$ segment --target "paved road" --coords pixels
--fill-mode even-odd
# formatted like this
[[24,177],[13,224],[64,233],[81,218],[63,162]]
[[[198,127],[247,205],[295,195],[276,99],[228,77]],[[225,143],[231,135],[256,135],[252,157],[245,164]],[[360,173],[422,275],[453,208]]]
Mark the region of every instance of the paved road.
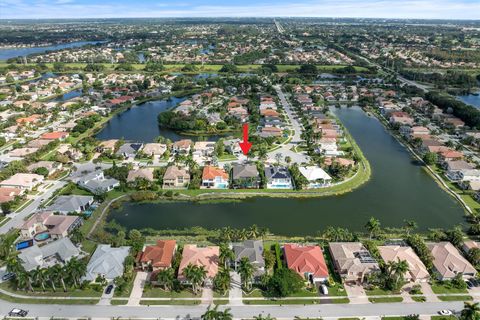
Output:
[[[395,316],[412,314],[429,315],[437,314],[438,310],[447,309],[458,311],[463,308],[463,302],[426,302],[424,303],[390,303],[378,304],[374,306],[366,304],[351,305],[347,304],[313,305],[260,306],[250,305],[229,307],[235,318],[251,318],[260,314],[270,314],[274,317],[292,319],[297,316],[304,318],[335,317],[361,317],[385,315]],[[205,311],[208,306],[137,306],[133,307],[123,306],[93,306],[71,305],[13,304],[8,302],[0,301],[0,316],[5,315],[15,306],[29,311],[29,317],[61,317],[80,318],[103,317],[108,318],[117,317],[140,318],[156,318],[160,317],[172,319],[199,318]],[[226,306],[220,306],[221,310]]]
[[53,185],[42,194],[35,196],[35,200],[28,205],[20,211],[8,214],[7,217],[12,218],[7,223],[0,227],[0,234],[3,234],[7,232],[12,228],[20,226],[24,221],[24,219],[37,210],[43,200],[51,197],[55,191],[61,189],[66,185],[66,181],[45,181],[44,184],[46,185],[50,183]]

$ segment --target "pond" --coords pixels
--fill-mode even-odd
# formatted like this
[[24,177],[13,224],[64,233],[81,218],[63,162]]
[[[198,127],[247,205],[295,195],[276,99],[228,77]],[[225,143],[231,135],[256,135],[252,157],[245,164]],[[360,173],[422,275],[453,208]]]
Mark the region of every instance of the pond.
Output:
[[376,118],[367,116],[359,107],[336,109],[335,112],[348,129],[370,162],[372,169],[372,179],[357,190],[342,195],[319,198],[300,199],[252,198],[244,201],[201,204],[193,202],[141,203],[125,203],[120,209],[112,210],[108,219],[113,219],[128,228],[182,229],[186,227],[199,226],[210,228],[218,228],[226,226],[237,228],[247,227],[253,224],[268,228],[274,233],[284,235],[310,235],[331,225],[347,227],[353,230],[362,230],[365,223],[372,216],[379,218],[383,226],[401,227],[406,219],[416,220],[422,230],[435,227],[450,227],[463,221],[464,210],[454,199],[440,188],[437,184],[411,156],[406,149],[391,136]]
[[177,141],[182,139],[203,140],[216,141],[223,136],[217,135],[212,135],[203,137],[183,135],[169,129],[159,127],[157,118],[159,113],[172,109],[187,98],[180,98],[172,97],[171,100],[156,100],[147,102],[134,106],[128,110],[113,117],[106,125],[95,137],[100,140],[118,139],[122,138],[129,141],[142,142],[153,142],[160,135],[161,135],[173,141]]

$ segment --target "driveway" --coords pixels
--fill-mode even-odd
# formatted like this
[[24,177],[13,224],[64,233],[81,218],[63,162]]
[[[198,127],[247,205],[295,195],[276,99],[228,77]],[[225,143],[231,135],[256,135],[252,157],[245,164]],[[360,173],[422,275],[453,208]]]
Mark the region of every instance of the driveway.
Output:
[[128,306],[136,306],[140,305],[140,301],[142,297],[145,284],[148,278],[149,274],[149,273],[141,271],[138,271],[136,275],[131,293],[129,299],[127,303]]
[[[113,282],[114,281],[110,282],[105,287],[102,295],[97,305],[107,306],[111,304],[111,300],[114,294],[115,288],[115,284],[114,286]],[[110,285],[113,285],[113,287],[112,291],[108,294],[105,293],[106,288]]]
[[344,286],[351,304],[363,304],[370,303],[367,296],[365,291],[362,285],[354,284],[345,284]]
[[231,305],[240,306],[238,305],[243,305],[242,298],[241,279],[240,275],[236,272],[232,271],[231,273],[230,271],[231,280],[231,284],[229,292],[229,304]]
[[428,302],[437,302],[441,301],[437,298],[430,285],[428,282],[422,282],[421,284],[420,282],[422,293],[425,295],[427,303]]

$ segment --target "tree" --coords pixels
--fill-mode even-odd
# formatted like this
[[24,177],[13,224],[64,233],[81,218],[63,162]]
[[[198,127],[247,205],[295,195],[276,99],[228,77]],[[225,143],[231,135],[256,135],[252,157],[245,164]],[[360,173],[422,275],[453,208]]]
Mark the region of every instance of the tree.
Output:
[[407,237],[409,236],[411,231],[416,230],[414,229],[418,228],[418,224],[413,220],[404,220],[406,233],[407,233]]
[[192,285],[192,289],[194,293],[194,294],[198,294],[199,285],[201,285],[204,281],[206,277],[207,273],[207,272],[204,266],[198,266],[191,264],[189,264],[184,268],[183,273],[188,282]]
[[222,268],[217,274],[214,279],[213,282],[214,288],[218,291],[223,295],[229,290],[231,281],[230,272],[226,269]]
[[480,307],[478,302],[464,302],[464,308],[461,312],[460,319],[465,320],[479,320],[480,318]]
[[299,291],[304,287],[304,280],[295,272],[288,268],[280,268],[275,270],[273,276],[269,279],[267,287],[268,287],[268,292],[271,296],[280,297],[284,297],[290,295]]
[[138,252],[142,249],[145,242],[145,239],[140,232],[136,229],[131,229],[128,234],[129,244],[131,245],[134,252]]
[[306,75],[315,75],[319,72],[318,71],[316,66],[311,64],[304,64],[306,65],[302,65],[298,70],[299,73]]
[[423,158],[422,158],[424,162],[428,165],[432,165],[436,163],[437,163],[438,157],[438,155],[436,153],[432,152],[428,152],[424,154]]
[[225,269],[228,269],[228,265],[230,261],[235,259],[235,255],[233,251],[229,248],[229,246],[225,244],[221,244],[220,247],[219,262],[223,265]]
[[18,288],[25,289],[25,291],[28,291],[29,290],[33,292],[34,291],[32,286],[30,277],[29,273],[24,270],[21,271],[16,273],[16,277],[15,277],[17,285]]
[[175,278],[175,272],[172,268],[168,268],[166,269],[160,270],[157,274],[157,280],[160,285],[163,285],[165,291],[166,290],[171,290],[173,286]]
[[259,314],[258,316],[253,316],[254,320],[276,320],[276,318],[272,317],[270,314],[266,315]]
[[242,280],[242,286],[243,286],[249,291],[251,290],[251,286],[255,269],[251,262],[249,261],[248,257],[242,257],[240,261],[240,264],[238,270]]
[[47,277],[46,279],[45,269],[40,269],[40,267],[38,265],[36,269],[32,271],[31,275],[32,277],[32,281],[36,284],[41,286],[43,291],[45,291],[45,284]]
[[233,315],[231,313],[231,309],[229,308],[224,309],[223,311],[219,311],[218,309],[218,305],[214,305],[216,306],[212,309],[211,306],[208,306],[207,310],[201,317],[202,320],[231,320],[233,319]]
[[219,72],[226,73],[236,73],[238,70],[237,66],[236,66],[232,64],[225,64],[227,65],[223,65]]
[[267,271],[273,267],[275,263],[275,256],[271,250],[264,250],[263,253],[263,255],[265,263],[265,268]]
[[64,268],[66,272],[71,278],[72,279],[75,286],[78,287],[80,284],[81,277],[85,275],[86,269],[86,264],[83,260],[79,260],[75,257],[71,258],[66,264]]
[[380,221],[377,219],[373,217],[372,216],[366,224],[365,227],[368,231],[369,233],[369,237],[370,241],[374,236],[377,236],[380,232],[381,228]]

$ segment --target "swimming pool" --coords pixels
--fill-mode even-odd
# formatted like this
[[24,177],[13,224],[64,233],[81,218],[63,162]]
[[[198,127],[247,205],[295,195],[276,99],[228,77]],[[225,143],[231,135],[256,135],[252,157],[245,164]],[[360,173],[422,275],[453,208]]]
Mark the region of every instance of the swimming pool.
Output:
[[43,233],[39,233],[34,236],[34,239],[39,242],[44,241],[50,238],[50,234],[47,232],[41,232]]

